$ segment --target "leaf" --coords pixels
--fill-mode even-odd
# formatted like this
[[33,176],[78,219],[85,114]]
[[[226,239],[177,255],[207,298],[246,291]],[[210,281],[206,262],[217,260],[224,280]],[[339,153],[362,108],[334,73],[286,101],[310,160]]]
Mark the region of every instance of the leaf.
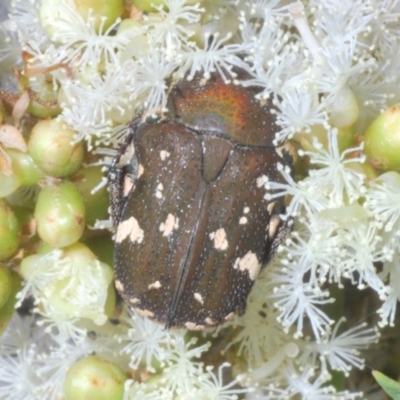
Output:
[[375,379],[385,392],[394,400],[400,400],[400,383],[389,378],[380,372],[378,371],[373,371],[372,374],[373,375]]

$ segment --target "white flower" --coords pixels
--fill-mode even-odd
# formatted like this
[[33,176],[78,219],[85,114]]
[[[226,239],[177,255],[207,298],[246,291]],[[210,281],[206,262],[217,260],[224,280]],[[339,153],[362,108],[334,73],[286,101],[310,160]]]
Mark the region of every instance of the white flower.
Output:
[[315,215],[308,220],[301,218],[299,226],[284,242],[279,248],[281,262],[284,264],[291,262],[295,262],[301,266],[301,270],[306,271],[309,276],[309,282],[313,285],[323,285],[327,280],[327,275],[338,283],[340,274],[331,273],[341,260],[340,248],[342,244],[342,240],[337,231],[339,225],[335,222],[322,217]]
[[135,83],[136,81],[135,96],[140,100],[142,100],[144,107],[152,113],[155,114],[160,111],[166,111],[167,93],[168,85],[165,83],[175,69],[177,65],[175,60],[168,60],[162,52],[157,48],[153,49],[153,50],[137,60],[137,70],[135,74]]
[[56,249],[46,254],[28,256],[24,259],[21,268],[21,272],[27,282],[22,290],[17,296],[20,302],[29,294],[33,294],[36,304],[40,303],[42,308],[36,311],[45,317],[39,323],[46,323],[48,332],[55,328],[56,333],[66,338],[73,337],[77,342],[83,331],[73,324],[80,318],[89,318],[99,325],[103,324],[107,319],[104,310],[109,285],[112,279],[112,271],[106,264],[99,262],[86,246],[77,243],[68,248],[69,255],[65,255],[62,250]]
[[[59,18],[54,25],[56,28],[52,37],[53,41],[60,44],[57,48],[57,55],[55,55],[54,63],[69,63],[75,66],[75,69],[83,71],[88,67],[97,67],[100,62],[104,62],[108,65],[119,66],[119,59],[117,55],[117,51],[122,51],[129,41],[125,36],[121,35],[111,36],[110,34],[116,27],[120,21],[118,20],[105,31],[101,26],[97,34],[95,27],[95,20],[89,16],[86,21],[78,12],[73,5],[66,2],[59,5],[63,12],[58,13]],[[101,21],[104,25],[105,18]]]
[[250,392],[247,388],[243,389],[237,388],[238,382],[235,378],[230,382],[228,384],[224,384],[224,369],[232,366],[228,363],[224,363],[219,366],[217,375],[212,371],[213,367],[206,367],[207,372],[201,380],[199,384],[200,388],[197,394],[192,398],[195,400],[199,398],[204,398],[212,400],[234,400],[238,399],[238,395]]
[[381,275],[384,279],[390,277],[390,282],[388,283],[387,294],[381,307],[376,311],[380,315],[381,321],[379,322],[379,326],[383,327],[387,325],[394,326],[395,319],[397,307],[400,300],[400,255],[398,249],[396,254],[392,261],[384,263],[384,268]]
[[400,37],[398,30],[398,18],[400,14],[400,4],[398,1],[386,0],[372,0],[368,2],[372,9],[370,12],[373,17],[371,21],[370,26],[367,32],[369,33],[368,38],[372,46],[377,48],[390,49],[393,44],[398,44]]
[[281,265],[269,267],[267,273],[273,291],[270,297],[279,311],[278,321],[283,325],[285,332],[288,332],[290,327],[295,324],[296,328],[295,337],[301,337],[306,317],[311,325],[314,335],[318,338],[322,336],[333,322],[320,307],[325,304],[331,303],[333,299],[329,298],[329,292],[317,286],[304,281],[304,276],[307,272],[307,266],[298,265],[295,261],[289,263],[283,267]]
[[120,333],[114,337],[121,345],[121,352],[128,354],[131,358],[130,367],[136,369],[140,365],[144,365],[150,371],[154,371],[154,364],[158,364],[164,362],[170,356],[176,342],[183,339],[184,332],[176,331],[168,331],[161,325],[139,315],[132,309],[125,305],[123,316],[121,318],[121,324],[125,326],[126,332],[125,334]]
[[186,0],[165,0],[165,10],[163,5],[153,7],[160,13],[151,15],[144,19],[148,27],[148,32],[149,44],[151,48],[163,49],[164,56],[169,62],[176,56],[177,52],[182,46],[182,44],[188,44],[190,39],[194,32],[190,27],[200,21],[201,15],[204,10],[199,3],[192,5],[188,5]]
[[274,101],[278,109],[276,115],[278,124],[283,129],[275,135],[275,141],[279,142],[283,140],[292,138],[295,133],[304,131],[308,133],[313,125],[320,125],[327,126],[327,122],[328,118],[324,103],[320,102],[318,96],[305,81],[301,87],[289,88],[281,93],[280,98]]
[[14,32],[11,31],[11,25],[10,21],[0,21],[0,62],[1,70],[0,77],[7,71],[20,62],[21,47]]
[[334,386],[328,385],[326,384],[330,381],[331,377],[328,373],[318,373],[312,368],[307,368],[303,371],[299,372],[293,368],[288,368],[285,375],[288,382],[289,393],[294,397],[297,395],[304,400],[349,400],[361,398],[362,393],[350,393],[346,391],[337,392]]
[[131,61],[127,61],[121,66],[108,68],[104,74],[89,70],[78,79],[69,80],[67,79],[63,80],[62,85],[63,91],[65,95],[65,102],[62,103],[63,109],[62,118],[74,129],[78,132],[76,140],[78,141],[84,138],[89,141],[94,137],[102,137],[101,141],[106,141],[107,135],[105,131],[111,131],[115,122],[125,123],[133,119],[138,110],[136,100],[135,90],[138,90],[135,84],[135,77],[136,65]]
[[341,371],[347,376],[352,367],[363,369],[365,362],[360,356],[360,350],[366,348],[373,343],[377,342],[378,336],[376,329],[366,328],[366,324],[361,324],[349,329],[338,335],[338,332],[345,320],[343,317],[336,323],[332,332],[328,332],[317,342],[306,341],[304,344],[304,350],[299,361],[303,365],[314,364],[319,360],[322,364],[322,371],[328,371],[331,369]]
[[381,175],[377,178],[369,183],[365,197],[366,199],[364,206],[375,218],[383,227],[385,232],[392,231],[394,226],[397,226],[400,216],[400,174],[394,171],[390,171]]
[[306,214],[311,216],[315,213],[328,208],[328,200],[319,189],[318,183],[313,179],[308,177],[301,181],[295,182],[292,176],[292,170],[287,166],[285,167],[278,163],[277,169],[281,174],[286,183],[269,181],[268,177],[264,176],[260,177],[260,184],[263,184],[267,192],[264,199],[271,200],[288,195],[292,196],[290,203],[286,210],[286,214],[295,216],[299,214],[299,212],[304,210]]
[[11,355],[10,354],[0,355],[0,397],[4,399],[23,400],[36,400],[39,394],[38,392],[41,380],[37,374],[35,366],[36,348],[34,344],[30,345],[24,344],[21,348],[17,350],[15,354]]
[[348,149],[340,153],[338,148],[337,133],[337,129],[332,129],[328,131],[328,150],[325,150],[321,144],[319,144],[317,139],[312,140],[315,151],[300,151],[299,154],[309,156],[311,164],[315,164],[321,168],[308,171],[316,186],[319,181],[318,189],[329,199],[329,208],[340,207],[345,205],[345,200],[351,203],[363,196],[366,191],[364,184],[365,176],[351,168],[347,167],[346,164],[353,163],[363,163],[365,160],[365,156],[359,156],[348,158],[347,156],[362,150],[362,146]]
[[315,17],[313,20],[313,26],[316,37],[321,41],[327,42],[327,37],[330,43],[344,50],[346,46],[343,46],[343,43],[347,43],[353,40],[358,36],[363,37],[369,30],[369,23],[373,20],[374,16],[371,11],[369,2],[353,2],[339,3],[335,0],[323,1],[325,2],[314,1],[315,5]]
[[185,51],[180,54],[179,66],[176,75],[181,78],[187,74],[186,79],[191,80],[196,73],[202,73],[205,79],[209,79],[216,70],[226,83],[231,80],[227,75],[234,66],[249,67],[237,56],[245,49],[239,44],[230,44],[231,34],[219,39],[219,34],[218,32],[211,36],[205,35],[204,48],[200,49],[197,45],[186,46]]
[[30,43],[36,43],[36,46],[42,48],[49,43],[49,39],[44,30],[40,20],[39,12],[40,2],[36,0],[13,0],[11,6],[9,16],[11,24],[11,30],[17,33],[21,45],[24,50],[28,50]]
[[24,288],[16,295],[19,300],[17,306],[30,295],[33,295],[37,302],[42,298],[49,285],[68,276],[69,266],[68,260],[64,259],[62,256],[63,254],[61,250],[55,249],[55,250],[45,255],[35,255],[25,260],[25,264],[21,266],[22,270],[21,271],[22,275],[25,279]]
[[166,365],[163,371],[163,375],[160,382],[163,387],[179,396],[184,395],[189,396],[197,392],[198,382],[197,383],[198,377],[204,374],[201,362],[193,360],[195,358],[199,358],[201,354],[210,348],[211,343],[208,342],[200,346],[196,346],[197,338],[193,337],[187,342],[183,340],[178,340],[175,345],[172,353],[168,360],[166,360]]
[[364,221],[361,221],[356,224],[349,224],[343,233],[344,247],[346,252],[343,256],[343,277],[350,279],[353,284],[358,284],[358,288],[362,289],[368,286],[375,290],[383,300],[386,296],[387,290],[386,286],[378,276],[375,267],[375,263],[381,261],[387,261],[387,257],[385,252],[381,245],[382,238],[378,235],[378,231],[376,225],[373,221],[369,223]]
[[277,320],[278,314],[274,309],[271,300],[266,298],[266,293],[268,289],[264,278],[260,277],[256,282],[254,287],[248,298],[246,313],[232,322],[232,327],[241,329],[239,331],[227,345],[224,350],[225,352],[234,345],[238,347],[237,354],[246,358],[247,362],[251,368],[255,368],[259,366],[275,352],[277,348],[282,346],[286,340],[286,336],[282,331],[281,326]]

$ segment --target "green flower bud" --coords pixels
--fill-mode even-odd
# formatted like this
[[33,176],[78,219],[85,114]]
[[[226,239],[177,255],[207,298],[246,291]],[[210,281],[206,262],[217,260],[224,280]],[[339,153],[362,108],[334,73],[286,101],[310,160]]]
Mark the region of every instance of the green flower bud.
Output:
[[[94,20],[94,27],[96,32],[100,33],[100,28],[104,32],[121,16],[124,10],[124,0],[74,0],[76,10],[82,17],[87,22],[89,17]],[[57,1],[51,0],[42,0],[39,12],[41,22],[45,31],[52,40],[58,40],[57,34],[65,29],[62,19],[63,15],[66,11],[65,6],[66,0]],[[92,12],[89,14],[89,9]],[[101,22],[105,19],[104,23]]]
[[366,154],[368,162],[375,168],[386,171],[391,170],[400,170],[400,164],[400,102],[386,110],[373,121],[367,130],[364,136],[364,153]]
[[4,305],[0,309],[0,336],[4,332],[7,327],[9,322],[15,311],[15,305],[17,301],[16,294],[21,290],[22,286],[21,279],[19,275],[12,271],[10,271],[12,284],[11,287],[11,292],[7,300]]
[[76,173],[71,179],[82,193],[85,205],[86,213],[86,225],[94,225],[97,220],[107,219],[108,217],[109,197],[107,187],[104,186],[92,193],[92,190],[98,185],[99,185],[104,177],[100,167],[86,167],[88,168],[83,168]]
[[10,176],[8,176],[0,172],[0,198],[3,198],[8,196],[14,192],[15,190],[19,188],[21,184],[21,180],[18,176],[14,174]]
[[152,5],[158,6],[163,5],[165,9],[165,0],[132,0],[133,5],[141,10],[145,11],[146,12],[155,12],[157,11]]
[[322,210],[318,214],[319,217],[336,222],[343,228],[349,227],[355,224],[364,223],[369,219],[366,209],[357,203],[353,203],[353,204],[337,208],[327,209]]
[[[115,306],[115,293],[109,291],[111,286],[113,290],[113,272],[110,266],[99,261],[95,255],[87,246],[79,242],[63,249],[63,258],[69,258],[75,272],[70,276],[55,283],[53,291],[49,298],[53,307],[67,315],[86,317],[98,322],[105,322],[105,317],[101,312],[100,308],[104,307],[104,312],[111,315]],[[81,296],[76,296],[76,291],[79,290],[79,285],[83,285],[88,291],[88,286],[84,286],[86,282],[80,282],[71,286],[71,277],[74,278],[78,273],[81,278],[95,274],[98,281],[96,285],[98,289],[103,284],[102,294],[107,290],[107,297],[102,304],[100,298],[95,301],[96,307],[89,303],[81,304],[73,299],[81,300]]]
[[106,19],[103,26],[102,32],[105,32],[117,19],[117,18],[121,17],[124,10],[124,0],[74,0],[75,5],[77,10],[82,17],[86,20],[89,14],[90,9],[91,11],[91,17],[93,17],[95,21],[95,28],[98,33],[102,26],[101,22],[104,17]]
[[37,224],[38,233],[41,239],[53,246],[58,247],[64,247],[72,244],[78,240],[82,235],[85,225],[85,210],[83,198],[79,191],[73,183],[64,181],[58,184],[47,186],[41,189],[37,201],[34,214]]
[[334,103],[330,104],[328,108],[329,116],[329,120],[332,126],[339,128],[347,128],[355,124],[358,118],[359,114],[359,110],[357,101],[352,90],[346,85],[337,93]]
[[348,162],[347,164],[346,162],[346,167],[361,174],[365,175],[366,179],[367,182],[373,180],[378,177],[378,174],[376,170],[369,164],[365,162],[364,163],[352,162]]
[[124,383],[127,377],[125,373],[114,363],[103,359],[97,356],[88,356],[75,363],[68,371],[64,387],[64,391],[66,400],[122,400],[124,391]]
[[[142,54],[149,50],[149,44],[148,37],[144,34],[145,28],[141,20],[124,19],[119,26],[116,35],[130,40],[128,44],[119,53],[119,57],[122,62],[133,59],[140,58]],[[117,116],[117,123],[123,123],[126,118],[130,117],[132,112],[124,113],[129,115],[127,116],[123,115],[118,115],[118,113],[114,111],[111,115],[108,112],[109,117]]]
[[9,298],[12,292],[12,288],[13,284],[11,273],[9,269],[2,264],[0,264],[0,309],[2,308]]
[[[293,139],[300,144],[302,149],[305,151],[319,151],[315,147],[313,141],[316,138],[326,151],[329,147],[328,135],[327,131],[325,127],[321,125],[312,125],[310,131],[311,132],[299,132],[294,135]],[[337,129],[337,139],[339,151],[341,152],[356,145],[353,129],[351,127],[347,128],[343,128]]]
[[[85,265],[94,261],[98,259],[96,255],[92,252],[90,248],[81,242],[77,242],[70,246],[64,248],[63,250],[64,256],[72,259],[75,266],[77,266],[80,268],[85,268]],[[113,276],[111,269],[107,274],[107,281],[109,284],[112,280]]]
[[11,157],[14,174],[19,181],[22,186],[33,186],[37,184],[39,180],[44,179],[45,175],[43,172],[34,161],[30,155],[17,150],[8,149],[7,152]]
[[18,249],[20,241],[20,229],[18,221],[13,212],[3,201],[0,201],[0,262],[8,259],[15,254]]
[[67,127],[65,122],[53,119],[42,120],[33,127],[28,145],[28,151],[39,167],[47,174],[58,177],[65,177],[75,172],[80,168],[84,154],[84,147],[82,142],[74,143],[75,131]]
[[58,103],[57,98],[58,94],[54,87],[52,80],[46,82],[45,76],[36,77],[34,81],[31,82],[26,76],[19,74],[18,79],[18,89],[20,93],[24,92],[26,89],[30,89],[30,102],[28,108],[28,112],[37,117],[42,118],[55,117],[62,111]]

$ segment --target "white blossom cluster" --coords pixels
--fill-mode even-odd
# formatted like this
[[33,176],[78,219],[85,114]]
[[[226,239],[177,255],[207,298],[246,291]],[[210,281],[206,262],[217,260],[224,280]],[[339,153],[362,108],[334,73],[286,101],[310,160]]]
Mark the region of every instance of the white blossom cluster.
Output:
[[[204,0],[198,3],[185,0],[167,0],[148,14],[134,9],[129,17],[104,27],[105,19],[98,25],[90,12],[85,19],[77,10],[73,0],[54,2],[51,17],[46,12],[50,0],[12,0],[7,4],[9,15],[0,25],[0,74],[3,88],[9,84],[12,66],[23,66],[32,89],[40,92],[49,78],[58,96],[62,119],[77,132],[76,140],[86,140],[89,150],[103,155],[106,165],[122,142],[129,123],[140,110],[157,115],[165,110],[168,90],[177,79],[191,79],[198,72],[206,79],[216,71],[227,81],[259,88],[258,100],[272,99],[279,128],[275,143],[290,139],[297,151],[294,174],[289,167],[279,166],[285,184],[263,179],[267,199],[288,198],[287,212],[297,223],[280,247],[278,253],[257,281],[249,299],[247,313],[213,335],[205,333],[201,340],[182,331],[167,330],[125,308],[117,324],[104,320],[104,292],[111,281],[95,262],[85,279],[55,250],[40,267],[25,274],[26,283],[19,295],[21,301],[33,295],[39,307],[34,317],[14,317],[7,331],[0,339],[0,398],[18,400],[63,398],[63,385],[68,368],[80,358],[95,353],[118,364],[124,370],[144,370],[152,379],[128,380],[125,386],[125,400],[150,399],[229,399],[242,398],[267,400],[297,398],[307,400],[360,398],[364,395],[333,386],[331,371],[336,370],[347,376],[352,368],[362,369],[365,363],[359,352],[379,339],[378,328],[393,324],[400,293],[400,173],[391,170],[380,175],[365,161],[362,137],[371,121],[391,105],[400,102],[400,0],[302,0]],[[367,328],[364,323],[345,329],[344,318],[328,314],[343,285],[350,284],[356,290],[373,289],[381,301],[379,326]],[[68,277],[70,284],[68,303],[75,312],[60,314],[51,302],[55,284]],[[227,361],[214,367],[201,361],[222,331],[227,338],[222,349]],[[235,68],[247,70],[250,79],[237,83]]]

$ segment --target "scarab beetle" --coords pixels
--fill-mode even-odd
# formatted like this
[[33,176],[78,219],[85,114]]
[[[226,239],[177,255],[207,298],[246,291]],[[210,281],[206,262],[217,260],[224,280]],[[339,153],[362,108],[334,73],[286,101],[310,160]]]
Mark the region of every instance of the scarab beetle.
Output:
[[[217,73],[205,82],[199,73],[192,81],[182,80],[170,91],[167,104],[168,111],[164,118],[141,121],[139,117],[131,123],[129,137],[110,167],[109,178],[113,219],[115,228],[115,245],[114,264],[117,289],[125,300],[141,314],[163,324],[167,327],[184,327],[194,330],[214,327],[245,311],[247,297],[260,270],[271,258],[290,227],[293,220],[281,217],[285,211],[283,200],[266,201],[262,175],[280,183],[284,180],[277,169],[278,163],[291,166],[292,160],[285,146],[274,146],[273,141],[277,128],[270,103],[262,104],[255,98],[256,89],[233,84],[225,84]],[[128,163],[121,162],[128,154],[132,155]]]

